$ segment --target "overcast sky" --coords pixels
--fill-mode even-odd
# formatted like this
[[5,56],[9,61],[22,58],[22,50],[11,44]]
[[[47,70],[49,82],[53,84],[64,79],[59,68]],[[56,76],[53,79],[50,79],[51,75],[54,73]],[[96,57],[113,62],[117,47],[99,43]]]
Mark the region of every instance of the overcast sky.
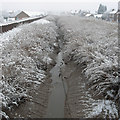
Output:
[[66,11],[78,9],[79,11],[79,9],[86,10],[90,10],[92,12],[97,11],[98,8],[100,3],[101,3],[107,6],[109,10],[110,9],[113,9],[111,8],[117,9],[118,7],[118,1],[120,0],[0,0],[0,11],[1,9],[4,10],[20,10],[37,11]]

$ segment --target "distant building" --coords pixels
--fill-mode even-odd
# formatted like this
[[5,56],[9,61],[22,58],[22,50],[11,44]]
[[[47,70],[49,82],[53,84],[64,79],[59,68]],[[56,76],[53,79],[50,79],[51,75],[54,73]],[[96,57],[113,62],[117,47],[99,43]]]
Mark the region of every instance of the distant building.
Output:
[[102,19],[102,14],[95,14],[94,17],[100,19]]
[[120,14],[120,10],[115,11],[114,8],[113,10],[105,12],[102,16],[103,21],[104,20],[111,21],[115,22],[113,21],[118,21],[116,22],[120,21],[119,18]]
[[10,11],[8,17],[8,22],[9,20],[12,21],[17,20],[21,20],[21,19],[30,17],[28,14],[23,11],[19,11],[13,12],[15,11]]
[[95,15],[89,13],[89,14],[84,15],[87,17],[93,17]]
[[72,10],[69,12],[73,15],[78,15],[79,14],[79,10]]
[[42,17],[47,15],[47,13],[40,11],[2,11],[2,13],[1,14],[4,19],[4,22],[10,22],[8,21],[12,22],[10,21],[20,20],[25,18],[34,17]]
[[118,17],[118,11],[112,10],[113,11],[109,12],[108,17],[109,17],[109,21],[117,21]]
[[79,14],[80,16],[84,16],[88,15],[89,16],[90,15],[90,11],[80,11]]
[[31,17],[23,11],[21,11],[21,12],[17,14],[13,17],[15,17],[15,20],[22,20],[20,19]]
[[118,21],[120,24],[120,9],[119,9],[117,14],[118,16]]
[[90,11],[80,10],[71,10],[70,13],[72,15],[85,16],[88,14],[89,17],[89,13],[91,16]]

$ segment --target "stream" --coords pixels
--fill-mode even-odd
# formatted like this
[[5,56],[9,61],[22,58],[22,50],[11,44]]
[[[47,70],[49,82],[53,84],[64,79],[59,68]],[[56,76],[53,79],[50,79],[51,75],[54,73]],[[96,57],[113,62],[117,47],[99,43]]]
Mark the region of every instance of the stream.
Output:
[[62,52],[59,52],[57,57],[56,60],[56,65],[52,68],[50,72],[52,76],[51,79],[52,77],[52,84],[51,82],[52,89],[51,87],[50,93],[48,105],[48,110],[47,108],[46,116],[44,117],[49,118],[64,118],[64,109],[65,101],[66,97],[65,90],[67,90],[67,86],[64,80],[62,83],[61,70],[64,65],[64,61],[62,59]]

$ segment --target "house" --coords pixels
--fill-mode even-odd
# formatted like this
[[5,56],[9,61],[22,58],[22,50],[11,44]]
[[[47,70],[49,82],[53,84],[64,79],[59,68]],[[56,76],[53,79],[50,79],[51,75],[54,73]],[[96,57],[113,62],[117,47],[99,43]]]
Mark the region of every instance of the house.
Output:
[[120,20],[119,15],[120,17],[120,10],[115,11],[114,9],[109,11],[108,11],[103,14],[102,17],[103,20],[111,21],[115,22],[114,21],[118,22],[116,21],[120,21],[119,18]]
[[21,13],[16,14],[15,19],[16,20],[20,20],[21,19],[31,17],[23,11],[19,12]]
[[118,22],[120,23],[120,11],[119,9],[117,14],[118,18]]
[[19,20],[26,18],[33,17],[42,17],[47,15],[47,13],[40,11],[2,11],[2,15],[5,21],[5,22]]
[[100,19],[102,19],[102,14],[95,14],[94,17]]
[[10,13],[10,18],[15,18],[15,20],[21,20],[21,19],[30,17],[28,14],[23,11],[17,11],[19,12],[15,12],[11,14]]
[[118,19],[118,11],[115,11],[114,8],[111,12],[110,11],[108,15],[109,21],[117,21]]
[[87,17],[93,17],[95,15],[89,13],[89,14],[84,15]]
[[79,14],[79,10],[72,10],[69,12],[73,15],[78,15]]
[[18,12],[11,11],[10,13],[9,11],[9,15],[8,18],[13,21],[14,20],[19,20],[30,17],[28,14],[23,11],[16,11]]
[[90,14],[90,11],[80,10],[71,10],[70,13],[72,15],[85,16],[88,14]]
[[87,14],[90,15],[90,11],[82,11],[78,14],[81,16],[86,16]]

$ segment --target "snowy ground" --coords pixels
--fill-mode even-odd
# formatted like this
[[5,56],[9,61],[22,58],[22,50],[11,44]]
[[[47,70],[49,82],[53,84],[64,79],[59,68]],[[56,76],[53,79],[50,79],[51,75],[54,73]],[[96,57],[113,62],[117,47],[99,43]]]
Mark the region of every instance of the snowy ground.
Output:
[[[18,102],[19,104],[21,98],[25,97],[29,97],[28,93],[31,88],[34,89],[38,86],[43,82],[44,82],[46,75],[46,67],[53,62],[52,58],[49,56],[53,53],[56,41],[56,37],[57,35],[56,31],[56,27],[53,23],[46,20],[38,20],[38,21],[20,26],[19,27],[0,35],[0,47],[2,51],[2,57],[1,55],[2,63],[2,79],[0,82],[1,87],[0,92],[0,94],[2,98],[2,102],[3,108],[7,108],[11,109],[12,104],[18,105]],[[2,111],[2,115],[5,115],[4,111],[3,113]]]
[[[91,107],[89,111],[88,113],[86,108],[86,117],[96,117],[100,115],[101,114],[103,114],[102,118],[103,117],[112,117],[114,118],[118,116],[118,113],[117,108],[115,105],[118,101],[118,78],[118,39],[117,24],[95,19],[91,18],[81,18],[76,16],[72,17],[68,16],[60,17],[58,21],[59,26],[62,32],[63,32],[65,44],[64,49],[64,59],[67,64],[71,61],[72,61],[83,69],[82,71],[86,78],[85,85],[88,90],[90,95],[93,98],[88,102],[90,103],[91,101]],[[79,103],[75,105],[74,104],[73,108],[77,107]],[[77,80],[76,78],[73,79]],[[86,93],[85,96],[87,96]]]
[[41,16],[37,17],[39,16],[35,17],[25,18],[21,20],[10,21],[6,22],[0,22],[0,26],[3,26],[15,23],[19,23],[25,21],[34,19],[39,18],[44,16]]
[[[35,89],[45,81],[47,74],[46,70],[49,65],[53,63],[55,59],[52,55],[55,51],[56,46],[59,49],[57,45],[59,40],[62,40],[63,46],[62,50],[63,52],[63,58],[66,65],[64,69],[65,71],[62,75],[67,78],[68,86],[68,97],[65,104],[69,103],[71,108],[72,117],[107,117],[114,118],[118,117],[117,105],[118,95],[118,51],[117,24],[91,18],[82,18],[75,16],[60,16],[58,17],[47,17],[47,20],[40,20],[33,22],[29,24],[22,25],[12,30],[0,35],[0,50],[2,51],[0,61],[2,61],[2,70],[1,68],[2,75],[2,79],[0,82],[0,95],[3,101],[2,102],[3,108],[8,108],[10,109],[13,104],[17,106],[22,98],[29,98],[29,90]],[[4,111],[2,115],[6,116]],[[70,117],[69,115],[65,116]]]

